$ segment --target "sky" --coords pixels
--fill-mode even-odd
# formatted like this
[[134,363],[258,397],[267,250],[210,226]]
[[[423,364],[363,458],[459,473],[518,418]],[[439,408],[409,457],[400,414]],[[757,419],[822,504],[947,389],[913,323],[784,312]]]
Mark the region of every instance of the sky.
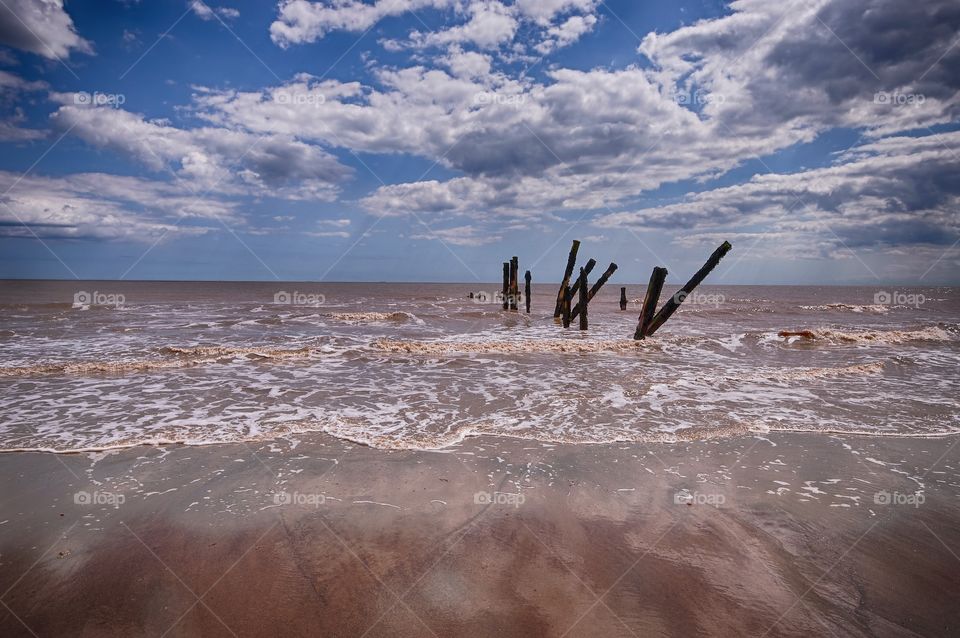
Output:
[[0,9],[0,278],[496,282],[511,255],[540,282],[560,280],[571,240],[582,240],[581,256],[618,264],[617,283],[645,282],[653,266],[666,266],[675,282],[686,279],[724,239],[734,246],[708,284],[960,284],[960,4],[953,0],[669,0],[290,0],[271,1],[3,0]]

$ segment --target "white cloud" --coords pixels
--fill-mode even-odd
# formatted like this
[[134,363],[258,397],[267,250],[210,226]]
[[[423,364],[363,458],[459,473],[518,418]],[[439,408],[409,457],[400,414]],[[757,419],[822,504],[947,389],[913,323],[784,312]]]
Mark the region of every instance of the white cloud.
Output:
[[593,29],[597,22],[596,15],[573,15],[561,24],[549,27],[546,31],[546,36],[535,48],[540,54],[546,54],[556,49],[568,46]]
[[195,15],[206,21],[215,20],[218,15],[223,18],[232,19],[239,17],[240,13],[237,9],[226,7],[211,7],[201,0],[188,0],[188,5]]
[[415,32],[411,34],[411,39],[415,46],[424,47],[471,43],[483,49],[492,49],[512,40],[518,28],[518,23],[511,8],[495,0],[478,0],[469,5],[470,21],[444,30],[427,33]]
[[91,43],[78,35],[71,17],[65,12],[63,0],[6,0],[0,7],[0,43],[51,59],[66,58],[74,51],[92,55],[94,51]]

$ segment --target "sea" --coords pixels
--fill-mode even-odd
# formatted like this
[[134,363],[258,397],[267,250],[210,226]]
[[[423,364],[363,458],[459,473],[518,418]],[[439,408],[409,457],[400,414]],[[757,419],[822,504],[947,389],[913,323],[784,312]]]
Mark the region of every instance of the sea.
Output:
[[[0,451],[81,452],[149,445],[194,445],[286,439],[296,441],[320,432],[372,447],[392,449],[445,449],[480,435],[580,444],[685,441],[791,431],[935,438],[960,433],[960,289],[945,287],[700,286],[657,333],[639,342],[633,339],[645,285],[627,285],[627,309],[619,309],[620,285],[610,281],[588,305],[588,329],[565,328],[553,317],[558,284],[533,284],[530,312],[502,310],[497,284],[375,283],[29,281],[0,281]],[[660,304],[678,287],[666,285]]]

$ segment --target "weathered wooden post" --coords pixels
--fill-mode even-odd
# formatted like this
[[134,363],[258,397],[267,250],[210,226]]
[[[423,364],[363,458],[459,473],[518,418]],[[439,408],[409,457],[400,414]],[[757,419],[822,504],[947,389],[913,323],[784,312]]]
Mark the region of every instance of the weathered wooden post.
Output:
[[[606,282],[612,274],[616,271],[618,267],[615,263],[611,263],[603,274],[589,291],[587,301],[588,303],[599,290]],[[578,303],[575,308],[571,311],[571,320],[575,319],[581,311],[582,308],[585,308],[586,304]],[[581,282],[578,278],[578,284]]]
[[626,287],[621,287],[620,292],[620,301],[619,303],[621,311],[625,311],[627,306]]
[[588,303],[587,274],[585,273],[583,268],[581,268],[580,275],[579,295],[578,308],[580,308],[579,315],[579,328],[582,332],[588,329],[588,315],[587,311]]
[[562,305],[565,297],[567,288],[575,266],[577,253],[580,245],[579,240],[573,240],[572,246],[568,256],[568,260],[558,294],[554,314],[554,318],[560,317],[562,312]]
[[525,279],[525,285],[524,296],[526,313],[529,314],[531,305],[531,272],[527,270],[524,277]]
[[562,324],[564,328],[569,328],[571,321],[570,313],[572,290],[570,286],[566,286],[565,288],[561,311],[562,319]]
[[655,267],[652,272],[647,288],[641,309],[637,328],[634,335],[634,339],[644,339],[648,333],[647,331],[650,323],[653,319],[656,308],[662,289],[663,284],[667,275],[667,268]]
[[513,256],[510,262],[510,302],[509,304],[510,310],[517,311],[518,307],[519,288],[518,285],[518,256]]
[[503,262],[503,271],[502,294],[502,309],[507,311],[509,302],[508,298],[509,292],[509,278],[510,266],[508,262]]
[[707,261],[679,291],[669,299],[646,327],[646,335],[652,335],[662,326],[679,307],[684,300],[706,277],[718,264],[721,259],[731,250],[732,246],[729,242],[725,241],[711,255]]

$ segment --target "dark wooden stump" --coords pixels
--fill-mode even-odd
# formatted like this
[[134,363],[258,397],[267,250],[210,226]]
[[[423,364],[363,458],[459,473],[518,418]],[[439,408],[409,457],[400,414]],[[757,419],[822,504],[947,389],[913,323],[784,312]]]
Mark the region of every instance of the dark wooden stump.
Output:
[[[590,289],[588,293],[587,301],[588,303],[606,282],[612,274],[616,271],[618,267],[615,263],[611,263],[610,265],[604,273]],[[571,311],[571,320],[575,319],[580,313],[582,308],[586,308],[586,304],[578,303],[575,308]],[[580,282],[578,278],[578,286]]]
[[725,240],[722,245],[715,250],[701,268],[676,294],[672,296],[655,316],[647,327],[646,336],[654,334],[672,315],[689,294],[696,288],[717,265],[724,256],[731,250],[732,245]]
[[634,335],[634,339],[643,339],[647,336],[650,323],[653,319],[656,308],[662,289],[663,284],[667,275],[667,268],[655,267],[652,272],[645,295],[638,322],[638,325]]
[[566,286],[563,299],[561,306],[561,310],[562,324],[564,328],[569,328],[571,321],[570,314],[572,290],[570,286]]
[[620,301],[619,303],[621,311],[625,311],[627,306],[626,287],[621,287],[620,292],[621,292],[620,297]]
[[503,262],[503,271],[502,294],[502,306],[503,310],[508,310],[509,298],[508,300],[509,292],[509,287],[510,265],[508,262]]
[[[589,298],[588,299],[587,275],[582,267],[581,269],[579,291],[579,300],[578,304],[579,312],[579,329],[583,331],[588,329],[588,315],[587,311]],[[571,314],[571,321],[572,319],[572,312]]]
[[518,308],[519,289],[518,282],[518,256],[513,256],[510,262],[510,298],[509,309],[517,312]]
[[554,318],[560,317],[562,312],[562,306],[571,277],[575,266],[577,254],[580,244],[579,240],[573,240],[572,246],[568,256],[568,260],[558,294],[554,314]]
[[529,270],[527,270],[524,277],[525,279],[525,285],[524,296],[526,313],[529,314],[531,305],[531,274]]

